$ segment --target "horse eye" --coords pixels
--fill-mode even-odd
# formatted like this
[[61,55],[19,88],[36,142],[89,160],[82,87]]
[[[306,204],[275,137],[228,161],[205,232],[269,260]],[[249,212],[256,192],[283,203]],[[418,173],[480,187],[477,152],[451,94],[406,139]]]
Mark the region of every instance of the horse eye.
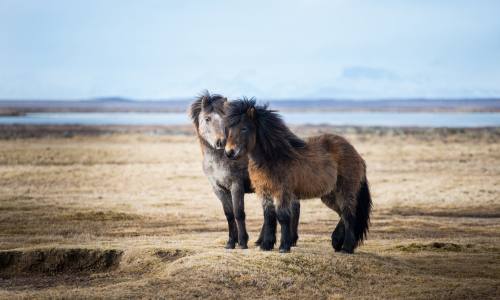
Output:
[[247,132],[248,130],[248,128],[244,127],[242,128],[241,129],[242,132]]
[[209,122],[211,120],[210,117],[206,117],[205,120],[207,122]]

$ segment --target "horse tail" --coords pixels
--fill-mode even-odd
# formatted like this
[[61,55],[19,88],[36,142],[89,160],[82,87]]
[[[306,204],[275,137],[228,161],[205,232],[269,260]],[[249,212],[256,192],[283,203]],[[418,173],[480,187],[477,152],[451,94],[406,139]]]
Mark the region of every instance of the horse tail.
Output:
[[370,215],[372,207],[372,201],[369,188],[368,182],[366,176],[361,183],[361,186],[357,196],[356,211],[355,224],[354,229],[354,233],[356,241],[356,245],[361,244],[366,237],[369,229],[370,221]]

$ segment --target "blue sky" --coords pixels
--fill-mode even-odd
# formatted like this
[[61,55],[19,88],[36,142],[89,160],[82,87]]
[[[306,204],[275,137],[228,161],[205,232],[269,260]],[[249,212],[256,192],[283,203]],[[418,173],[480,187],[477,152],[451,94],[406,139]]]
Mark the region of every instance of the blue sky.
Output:
[[0,0],[0,98],[73,99],[115,95],[143,99],[190,97],[205,89],[234,97],[245,95],[263,98],[354,98],[358,99],[414,97],[500,97],[500,1],[385,1],[319,0],[285,1],[74,1]]

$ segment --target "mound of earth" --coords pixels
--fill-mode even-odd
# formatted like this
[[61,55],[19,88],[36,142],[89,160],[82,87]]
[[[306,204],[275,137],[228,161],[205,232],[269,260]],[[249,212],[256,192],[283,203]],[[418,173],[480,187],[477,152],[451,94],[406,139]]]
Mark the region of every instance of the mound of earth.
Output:
[[102,250],[100,249],[90,249],[76,248],[72,249],[56,248],[46,249],[0,251],[0,274],[12,276],[26,274],[53,274],[76,273],[90,273],[108,271],[116,268],[119,264],[124,251],[113,249]]

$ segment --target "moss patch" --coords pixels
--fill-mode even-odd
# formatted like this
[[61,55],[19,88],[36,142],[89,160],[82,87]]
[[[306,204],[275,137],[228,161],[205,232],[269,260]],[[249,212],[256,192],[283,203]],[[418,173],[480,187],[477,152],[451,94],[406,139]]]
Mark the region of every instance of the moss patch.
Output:
[[413,243],[406,245],[398,245],[394,248],[399,251],[408,252],[430,251],[445,252],[461,252],[471,250],[473,249],[473,245],[471,244],[462,245],[454,243],[438,242],[434,242],[426,244],[418,243]]
[[89,212],[78,212],[71,214],[66,214],[62,216],[62,219],[70,221],[70,220],[83,221],[123,221],[136,220],[141,218],[139,215],[127,213],[112,211],[91,211]]

